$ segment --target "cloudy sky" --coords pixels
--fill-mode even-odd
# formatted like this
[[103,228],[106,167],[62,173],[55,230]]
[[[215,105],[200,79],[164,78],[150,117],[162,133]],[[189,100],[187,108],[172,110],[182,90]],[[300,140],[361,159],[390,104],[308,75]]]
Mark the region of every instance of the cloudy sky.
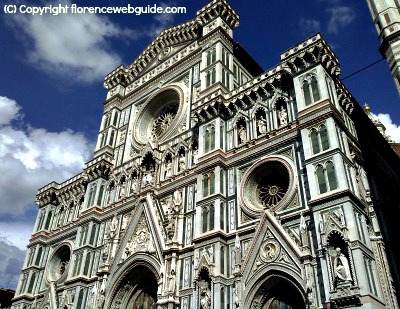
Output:
[[[104,76],[121,64],[129,65],[136,57],[155,37],[163,28],[194,18],[197,10],[206,4],[207,0],[177,0],[173,2],[144,2],[150,4],[184,6],[187,10],[186,14],[166,15],[67,15],[51,16],[5,15],[2,8],[0,15],[0,69],[0,211],[0,287],[15,288],[28,241],[32,230],[37,210],[34,202],[37,189],[54,180],[60,182],[81,171],[84,165],[91,157],[99,126],[106,93],[102,85]],[[274,1],[256,0],[252,1],[230,0],[229,2],[241,17],[240,27],[235,30],[234,37],[265,70],[278,64],[280,53],[317,32],[321,33],[333,48],[341,63],[343,78],[380,59],[378,38],[365,1],[325,0],[286,0]],[[389,135],[400,143],[400,126],[399,99],[389,72],[387,62],[383,61],[344,81],[360,104],[368,103],[387,128]],[[77,5],[141,5],[144,1],[126,0],[77,0]],[[33,1],[29,3],[70,4],[69,0],[60,0],[48,2]]]

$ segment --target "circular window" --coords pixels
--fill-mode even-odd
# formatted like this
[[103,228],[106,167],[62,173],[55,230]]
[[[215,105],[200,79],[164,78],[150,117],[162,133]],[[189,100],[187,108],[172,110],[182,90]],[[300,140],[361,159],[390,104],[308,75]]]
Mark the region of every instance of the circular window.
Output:
[[177,87],[170,86],[169,88],[165,89],[150,99],[148,103],[139,114],[133,128],[133,139],[139,144],[146,144],[148,141],[159,142],[169,136],[171,132],[178,129],[180,125],[184,122],[183,116],[183,106],[182,102],[183,92]]
[[154,121],[152,129],[151,134],[152,139],[159,139],[167,130],[171,125],[178,111],[179,107],[179,103],[177,101],[175,104],[173,103],[162,110]]
[[52,256],[48,264],[47,269],[47,277],[48,281],[53,282],[58,281],[63,275],[67,273],[67,272],[71,257],[71,250],[69,246],[67,245],[63,245],[55,251]]
[[284,204],[294,193],[293,180],[293,169],[290,163],[281,157],[272,157],[263,160],[255,164],[245,173],[241,186],[241,197],[243,202],[244,210],[248,215],[255,216],[260,214],[262,210],[267,208],[275,211],[281,209]]

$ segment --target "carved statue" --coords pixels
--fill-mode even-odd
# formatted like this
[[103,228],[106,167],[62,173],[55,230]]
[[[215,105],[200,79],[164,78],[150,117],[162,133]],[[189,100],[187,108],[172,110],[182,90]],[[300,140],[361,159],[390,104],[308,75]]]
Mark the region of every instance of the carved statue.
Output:
[[352,280],[351,275],[348,259],[341,253],[341,249],[340,248],[336,248],[336,256],[334,260],[334,274],[337,281],[338,282],[347,282]]
[[264,116],[260,116],[260,118],[261,119],[257,120],[257,124],[259,135],[262,135],[266,134],[267,130],[266,121],[263,117]]
[[280,126],[284,126],[287,125],[288,117],[286,109],[282,106],[281,107],[281,108],[279,112],[279,114]]
[[173,195],[173,205],[174,203],[173,211],[175,215],[179,213],[181,207],[182,201],[182,195],[180,191],[178,190],[176,190]]
[[210,309],[211,307],[211,293],[209,289],[207,288],[202,288],[201,293],[201,300],[200,298],[201,309]]
[[196,269],[198,266],[200,258],[199,256],[199,252],[197,249],[194,253],[194,268]]
[[137,179],[135,176],[133,179],[132,177],[131,184],[131,192],[133,193],[137,191]]
[[96,308],[97,302],[97,296],[98,294],[97,285],[95,284],[92,289],[90,293],[89,300],[89,308],[93,309]]
[[110,224],[109,228],[108,235],[107,235],[109,239],[113,239],[116,235],[116,233],[118,221],[116,216],[114,216]]
[[167,161],[166,165],[165,178],[171,177],[172,175],[172,161],[170,160],[168,161]]
[[180,155],[179,162],[179,171],[182,171],[186,169],[186,162],[185,155],[183,153]]
[[125,189],[126,185],[124,181],[121,185],[120,189],[119,196],[120,199],[125,197],[125,191],[126,191]]
[[241,125],[238,130],[239,143],[243,143],[247,142],[247,134],[246,129],[245,127]]
[[168,292],[174,293],[175,291],[176,279],[176,275],[174,270],[173,269],[170,271],[170,275],[168,277],[169,282],[168,287]]
[[213,263],[214,262],[214,258],[213,245],[211,245],[208,250],[209,257],[210,259],[210,263]]
[[234,303],[236,308],[239,308],[240,304],[239,295],[237,283],[236,282],[236,286],[234,292]]
[[196,148],[193,153],[193,165],[197,164],[198,162],[198,149]]
[[153,180],[152,172],[150,169],[149,172],[148,170],[143,178],[144,185],[146,185],[151,184]]

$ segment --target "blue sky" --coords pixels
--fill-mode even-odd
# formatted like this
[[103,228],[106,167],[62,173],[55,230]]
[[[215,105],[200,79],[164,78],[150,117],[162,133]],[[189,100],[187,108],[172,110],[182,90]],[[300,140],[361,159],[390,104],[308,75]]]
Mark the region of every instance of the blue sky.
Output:
[[[35,196],[37,189],[53,180],[62,181],[81,171],[84,165],[91,157],[99,126],[106,92],[102,85],[104,76],[120,64],[129,65],[163,28],[194,19],[196,12],[209,1],[179,0],[169,2],[122,0],[84,0],[74,2],[81,6],[100,5],[141,5],[154,4],[186,7],[187,14],[163,15],[68,15],[31,17],[23,14],[5,15],[1,7],[0,16],[0,150],[0,247],[4,249],[0,255],[0,287],[15,288],[20,266],[36,215]],[[300,1],[290,0],[256,1],[230,0],[230,4],[240,16],[240,26],[234,31],[234,37],[265,70],[278,64],[280,53],[320,31],[338,56],[344,77],[380,59],[378,38],[365,1],[325,0],[310,0]],[[400,117],[399,98],[385,60],[378,64],[344,81],[360,104],[368,103],[374,112],[387,127],[391,137],[400,142]],[[32,1],[18,3],[36,4],[43,3],[71,3],[67,0],[46,2]]]

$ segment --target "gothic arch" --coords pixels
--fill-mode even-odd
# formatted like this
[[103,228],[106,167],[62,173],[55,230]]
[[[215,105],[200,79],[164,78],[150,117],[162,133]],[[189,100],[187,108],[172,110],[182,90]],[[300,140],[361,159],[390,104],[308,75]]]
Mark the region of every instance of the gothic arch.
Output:
[[242,300],[243,308],[248,309],[252,308],[265,309],[276,308],[272,305],[281,304],[287,305],[291,309],[306,309],[306,293],[303,287],[304,285],[302,278],[297,274],[290,270],[286,269],[275,269],[269,269],[255,277],[245,285],[248,287],[242,292]]
[[[161,268],[161,263],[154,257],[145,253],[136,253],[128,258],[109,279],[106,290],[106,300],[104,308],[118,308],[115,306],[119,303],[121,308],[131,308],[127,305],[143,294],[149,295],[152,300],[157,301],[157,295],[158,283],[161,278],[160,272]],[[139,280],[144,277],[148,279],[145,280]]]

